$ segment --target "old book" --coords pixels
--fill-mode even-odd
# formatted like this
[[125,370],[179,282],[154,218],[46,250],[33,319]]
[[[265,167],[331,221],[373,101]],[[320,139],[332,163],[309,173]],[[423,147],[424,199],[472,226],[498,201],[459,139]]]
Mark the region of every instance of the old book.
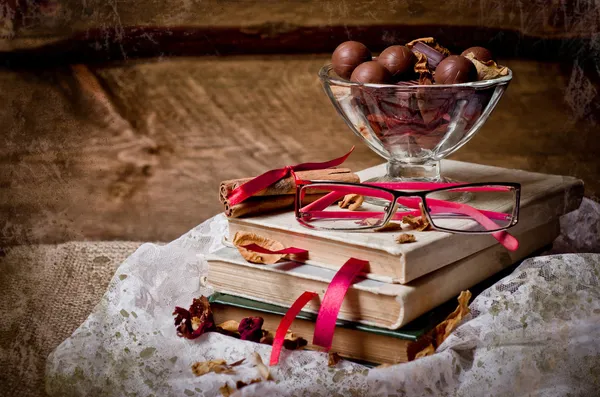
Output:
[[[231,241],[237,231],[253,232],[278,241],[287,246],[294,246],[307,249],[310,253],[306,262],[313,265],[337,269],[351,256],[370,261],[370,269],[366,277],[386,282],[406,283],[484,249],[499,244],[492,236],[484,234],[455,234],[436,231],[414,232],[417,241],[409,244],[398,244],[394,241],[398,233],[390,232],[330,232],[304,228],[296,220],[292,211],[282,213],[239,219],[229,219],[229,232]],[[522,186],[518,225],[510,229],[510,233],[516,235],[556,219],[561,215],[578,208],[583,197],[583,182],[573,177],[550,175],[467,163],[448,160],[443,160],[442,165],[443,175],[456,180],[468,182],[519,182]],[[357,173],[363,180],[386,173],[383,164]]]
[[[451,301],[427,313],[398,330],[393,330],[363,325],[341,320],[337,320],[335,334],[331,350],[339,354],[343,357],[373,363],[402,363],[414,359],[415,354],[429,343],[426,334],[449,314],[456,306],[456,302]],[[229,320],[239,320],[246,317],[259,316],[264,319],[263,328],[274,333],[288,308],[227,294],[215,293],[209,299],[216,324]],[[290,329],[294,334],[307,340],[309,344],[307,348],[320,349],[311,345],[316,317],[314,313],[302,311],[296,317]]]
[[[521,242],[518,251],[510,252],[499,245],[494,245],[426,275],[405,285],[388,283],[362,277],[350,287],[342,305],[338,318],[372,326],[390,329],[397,329],[469,288],[486,279],[528,255],[551,243],[559,234],[558,220],[553,221],[516,235]],[[315,291],[322,297],[336,271],[327,268],[291,261],[285,261],[270,265],[259,265],[250,263],[244,260],[235,248],[224,248],[207,257],[209,265],[208,282],[216,291],[259,301],[288,307],[305,291]],[[305,307],[306,311],[316,313],[320,307],[314,300]]]

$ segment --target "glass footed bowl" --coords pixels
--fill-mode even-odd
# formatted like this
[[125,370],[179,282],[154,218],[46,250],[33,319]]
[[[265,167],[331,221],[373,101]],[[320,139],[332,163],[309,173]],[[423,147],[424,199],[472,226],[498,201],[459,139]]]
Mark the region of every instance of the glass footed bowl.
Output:
[[388,161],[386,175],[370,179],[369,181],[420,181],[445,182],[449,180],[440,176],[440,161],[457,150],[472,138],[485,122],[503,94],[512,78],[512,70],[507,75],[499,78],[468,83],[448,85],[420,85],[410,82],[401,82],[397,84],[367,84],[353,83],[337,76],[329,63],[319,71],[319,77],[328,96],[338,112],[353,132],[364,140],[371,149]]

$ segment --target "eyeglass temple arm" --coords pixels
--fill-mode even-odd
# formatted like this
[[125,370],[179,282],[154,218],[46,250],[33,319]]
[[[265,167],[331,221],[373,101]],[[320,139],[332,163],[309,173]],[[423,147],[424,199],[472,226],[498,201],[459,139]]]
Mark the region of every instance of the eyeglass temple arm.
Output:
[[508,191],[512,189],[511,187],[501,186],[469,186],[461,188],[465,183],[444,183],[422,182],[366,182],[362,184],[396,190],[434,190],[444,188],[456,187],[455,191],[464,191],[471,192],[482,191],[486,192],[495,191]]
[[[448,208],[455,211],[469,216],[479,223],[482,226],[488,230],[492,230],[498,227],[494,222],[480,211],[470,206],[463,204],[440,200],[434,199],[426,199],[426,203],[433,210]],[[504,230],[491,233],[494,238],[505,247],[511,251],[516,251],[519,246],[518,240],[506,231]]]

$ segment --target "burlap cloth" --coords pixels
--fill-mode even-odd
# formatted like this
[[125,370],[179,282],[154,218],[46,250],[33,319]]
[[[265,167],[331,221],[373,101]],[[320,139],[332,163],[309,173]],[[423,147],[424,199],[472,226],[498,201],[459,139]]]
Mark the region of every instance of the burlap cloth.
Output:
[[117,267],[142,244],[135,242],[71,242],[66,244],[50,245],[22,246],[0,250],[0,357],[0,396],[44,396],[44,371],[47,356],[84,321],[101,298]]

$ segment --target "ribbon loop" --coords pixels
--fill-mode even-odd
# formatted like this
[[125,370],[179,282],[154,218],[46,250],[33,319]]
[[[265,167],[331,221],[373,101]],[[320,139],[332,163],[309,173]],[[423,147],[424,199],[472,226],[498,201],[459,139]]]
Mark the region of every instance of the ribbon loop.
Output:
[[313,292],[305,291],[292,305],[280,322],[273,341],[270,359],[270,365],[275,365],[278,363],[280,354],[286,334],[292,323],[295,318],[304,306],[319,294]]
[[370,262],[354,258],[350,258],[338,271],[333,278],[326,291],[318,312],[313,339],[313,344],[330,350],[334,334],[336,321],[344,298],[350,285],[354,283],[355,278]]

